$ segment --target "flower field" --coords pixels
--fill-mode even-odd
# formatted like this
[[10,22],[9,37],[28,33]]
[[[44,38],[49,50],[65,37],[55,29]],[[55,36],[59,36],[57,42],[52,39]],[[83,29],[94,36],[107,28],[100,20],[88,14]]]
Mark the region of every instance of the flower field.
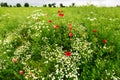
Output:
[[60,8],[4,8],[0,8],[0,65],[0,80],[120,80],[120,42],[120,11],[120,7],[111,8],[88,6],[84,6],[82,7]]

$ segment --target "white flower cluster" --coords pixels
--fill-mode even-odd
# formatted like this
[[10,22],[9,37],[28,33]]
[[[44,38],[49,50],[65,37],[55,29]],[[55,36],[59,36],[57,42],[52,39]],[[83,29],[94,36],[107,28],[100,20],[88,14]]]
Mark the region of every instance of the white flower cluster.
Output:
[[31,58],[31,54],[26,52],[28,51],[26,50],[30,50],[29,49],[30,44],[29,43],[25,43],[27,44],[21,46],[16,49],[14,53],[14,57],[12,57],[18,60],[19,60],[19,63],[20,61],[23,66],[23,70],[25,71],[24,77],[25,75],[25,79],[29,80],[30,79],[35,80],[39,78],[39,74],[41,73],[41,70],[37,68],[33,68],[33,67],[28,65],[28,60],[29,62]]
[[44,12],[43,14],[41,8],[40,10],[35,10],[32,15],[31,15],[28,17],[27,18],[31,20],[38,20],[41,16],[45,16]]
[[42,51],[42,56],[46,58],[47,61],[45,61],[45,64],[48,64],[49,62],[56,61],[55,65],[54,63],[55,71],[56,72],[53,72],[47,76],[52,80],[62,80],[67,79],[78,80],[78,76],[80,75],[78,72],[80,67],[79,67],[81,64],[81,62],[84,63],[81,58],[88,59],[90,59],[92,56],[91,52],[92,54],[93,50],[91,48],[91,43],[90,43],[85,40],[84,41],[82,36],[81,38],[76,38],[72,39],[73,42],[71,52],[71,56],[67,57],[66,55],[65,57],[65,53],[62,49],[62,47],[58,47],[56,44],[56,49],[52,51],[54,52],[47,52],[47,48],[46,51]]
[[[78,79],[81,74],[79,72],[81,67],[80,66],[81,64],[85,64],[88,61],[93,57],[92,52],[93,54],[93,49],[92,51],[91,46],[92,43],[87,41],[87,37],[86,28],[81,25],[77,28],[75,30],[77,34],[74,34],[74,37],[70,38],[71,42],[72,41],[70,45],[71,47],[69,53],[70,51],[70,55],[68,56],[66,56],[66,54],[67,50],[63,50],[63,46],[59,46],[58,44],[54,44],[54,48],[51,47],[51,44],[49,44],[49,37],[44,36],[44,37],[40,35],[44,35],[46,34],[45,31],[47,32],[48,30],[50,33],[50,26],[48,26],[42,18],[42,17],[46,15],[42,13],[40,9],[40,11],[35,11],[33,15],[29,16],[28,19],[30,19],[26,25],[24,23],[21,27],[21,29],[15,31],[18,31],[18,35],[17,33],[14,33],[7,37],[4,41],[5,45],[7,44],[11,44],[12,41],[18,37],[21,41],[22,42],[21,45],[17,46],[15,49],[13,58],[17,59],[23,66],[23,70],[25,71],[24,76],[25,79],[28,80],[66,80],[80,80]],[[39,54],[41,55],[43,60],[41,65],[45,66],[52,65],[50,72],[49,72],[44,75],[41,74],[44,74],[44,70],[39,64],[38,67],[29,64],[30,60],[32,64],[32,59],[33,55],[31,54]],[[25,41],[22,36],[27,34],[34,42],[37,42],[32,45],[32,41],[25,39]],[[34,51],[30,50],[31,48],[34,50],[33,48],[37,49],[35,48],[42,48],[40,51],[39,49],[37,53],[34,53]],[[19,31],[23,29],[27,29],[26,33],[22,33],[24,34],[22,35],[21,36]],[[39,39],[47,44],[43,45],[39,45],[39,43],[36,43],[40,40]],[[98,20],[95,18],[88,18],[88,20],[93,21]],[[55,33],[51,36],[55,37]],[[0,67],[0,69],[4,68],[4,67]],[[3,61],[1,63],[5,61],[4,59]],[[2,64],[0,64],[0,66],[2,66]],[[55,32],[55,30],[52,31]],[[17,37],[14,36],[17,35]],[[5,51],[10,51],[8,50],[7,50]],[[32,21],[37,21],[35,22]],[[35,46],[33,47],[31,46]],[[42,20],[39,20],[40,19]],[[45,33],[42,33],[43,32]],[[29,52],[30,51],[32,52]]]
[[87,20],[92,21],[94,21],[98,19],[94,17],[92,18],[88,17]]
[[118,76],[116,76],[116,74],[114,70],[113,69],[111,74],[108,70],[105,70],[106,76],[107,74],[106,78],[107,80],[109,75],[110,77],[110,79],[115,80],[120,80],[120,77]]

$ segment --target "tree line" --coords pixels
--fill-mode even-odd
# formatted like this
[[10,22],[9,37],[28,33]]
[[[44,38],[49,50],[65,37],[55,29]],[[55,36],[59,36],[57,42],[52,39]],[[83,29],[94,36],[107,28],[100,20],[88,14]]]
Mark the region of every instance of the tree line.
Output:
[[14,5],[8,5],[7,2],[4,2],[0,3],[1,8],[2,7],[29,7],[29,3],[24,3],[24,5],[23,6],[19,3],[17,3],[17,4],[13,6]]
[[[23,6],[19,3],[18,3],[15,5],[8,5],[8,3],[7,2],[4,2],[0,3],[1,8],[2,7],[30,7],[29,3],[24,3],[24,5]],[[44,4],[43,7],[57,7],[56,4],[57,3],[50,3],[52,4],[48,3],[50,4]],[[61,3],[58,5],[61,7],[67,7]],[[75,3],[73,3],[68,7],[74,7],[75,5]]]
[[[29,5],[31,4],[27,3],[23,3],[25,4],[23,6],[19,3],[18,3],[15,5],[8,5],[7,2],[1,2],[0,5],[0,7],[29,7],[33,7]],[[43,7],[57,7],[56,3],[50,3],[48,4],[43,4]],[[69,7],[75,7],[76,6],[75,3],[71,3],[73,4],[69,5]],[[64,4],[60,3],[59,6],[62,7],[66,7]],[[120,5],[116,5],[116,7],[120,7]],[[91,4],[89,5],[93,6],[95,5]]]
[[[52,4],[48,3],[50,4],[44,4],[43,7],[57,7],[56,4],[57,3],[50,3]],[[62,7],[66,7],[64,4],[60,3],[59,6]],[[74,7],[75,5],[75,3],[71,3],[73,4],[69,5],[69,7]]]

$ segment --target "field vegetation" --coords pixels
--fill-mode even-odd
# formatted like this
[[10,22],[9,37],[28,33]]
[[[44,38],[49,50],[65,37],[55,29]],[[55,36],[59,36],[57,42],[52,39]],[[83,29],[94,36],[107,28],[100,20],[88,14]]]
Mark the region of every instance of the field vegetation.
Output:
[[25,8],[22,7],[18,8],[0,8],[0,79],[3,80],[120,80],[120,36],[120,11],[120,7],[110,7],[108,8],[104,7],[84,6],[79,7],[54,8],[33,7]]

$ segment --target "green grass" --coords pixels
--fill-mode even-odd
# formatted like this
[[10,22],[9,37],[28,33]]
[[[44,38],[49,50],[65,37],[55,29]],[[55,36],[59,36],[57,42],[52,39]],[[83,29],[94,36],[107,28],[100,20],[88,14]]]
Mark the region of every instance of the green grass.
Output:
[[25,23],[26,19],[27,21],[27,15],[28,17],[31,13],[32,14],[33,11],[38,9],[40,8],[1,8],[0,6],[0,33],[4,35],[6,32],[9,32],[19,27],[19,24],[21,24]]
[[[119,38],[120,34],[119,35],[120,31],[120,13],[119,15],[120,11],[120,7],[116,7],[112,8],[113,7],[108,8],[104,7],[96,7],[90,6],[86,7],[88,6],[82,6],[84,7],[74,8],[45,8],[41,9],[45,12],[48,13],[49,16],[46,18],[49,19],[54,20],[54,22],[59,23],[59,20],[55,17],[54,13],[57,13],[57,11],[62,9],[64,11],[65,15],[65,20],[62,22],[66,23],[71,22],[75,25],[81,25],[81,24],[85,26],[88,30],[88,32],[90,35],[91,37],[92,31],[92,30],[96,29],[99,33],[99,34],[102,39],[107,38],[110,43],[111,46],[111,43],[114,44],[119,47],[120,43],[120,36]],[[95,21],[91,21],[86,18],[96,18],[96,20]],[[111,19],[113,20],[110,20]],[[108,44],[109,46],[109,43]]]
[[[33,8],[0,8],[0,25],[1,31],[5,29],[11,30],[17,27],[18,27],[18,25],[25,22],[26,21],[26,17],[30,15],[35,10],[41,9],[45,12],[49,14],[47,15],[52,15],[53,13],[57,13],[57,10],[61,9],[65,12],[66,20],[68,19],[68,20],[70,19],[73,23],[78,24],[83,23],[87,25],[86,27],[90,28],[92,26],[92,28],[96,27],[95,28],[100,30],[101,30],[101,31],[105,29],[103,26],[108,27],[115,27],[116,29],[119,28],[119,21],[117,21],[117,22],[113,24],[112,20],[111,22],[107,20],[107,19],[112,18],[118,18],[118,19],[120,18],[119,13],[120,13],[119,8],[120,7],[112,8],[106,8],[102,7],[102,8],[91,7],[87,7],[73,8],[39,8],[35,7]],[[87,16],[88,17],[95,17],[99,19],[97,21],[91,24],[91,23],[86,21]],[[102,18],[106,17],[104,18],[107,18],[104,20],[102,20]],[[93,12],[96,14],[91,14],[91,12]],[[51,19],[55,17],[50,16],[51,18]],[[93,24],[93,26],[91,25]],[[100,27],[101,26],[103,27]]]
[[[46,67],[43,62],[47,59],[42,57],[41,58],[42,53],[48,54],[45,52],[56,52],[53,50],[58,48],[54,45],[57,44],[64,47],[63,51],[68,50],[73,46],[66,45],[68,44],[72,44],[72,38],[70,42],[68,37],[67,36],[68,33],[67,28],[68,23],[72,23],[73,27],[74,28],[73,33],[78,34],[80,34],[76,36],[81,39],[81,36],[86,33],[87,33],[87,38],[85,38],[88,42],[92,42],[92,46],[91,49],[95,51],[91,54],[90,59],[83,56],[83,63],[78,67],[80,67],[80,71],[79,72],[81,75],[79,79],[82,80],[89,80],[87,79],[93,80],[109,80],[112,78],[108,76],[111,76],[120,77],[120,36],[120,7],[108,7],[110,8],[102,7],[86,6],[84,6],[80,7],[60,8],[44,8],[40,7],[24,8],[0,8],[0,31],[1,35],[0,36],[1,40],[3,40],[12,35],[11,33],[14,33],[12,37],[13,39],[10,44],[3,46],[0,47],[0,51],[1,55],[3,55],[6,59],[8,55],[11,58],[7,60],[9,61],[10,67],[15,66],[10,60],[12,59],[11,57],[16,57],[12,55],[17,49],[23,45],[29,46],[29,48],[26,52],[23,52],[22,56],[23,58],[30,53],[32,54],[32,58],[26,63],[30,66],[36,67],[42,69],[44,72],[44,74],[40,74],[40,76],[44,76],[45,77],[49,72],[55,70],[50,67],[54,67],[55,62],[50,62]],[[35,27],[37,26],[41,26],[41,24],[34,24],[37,23],[36,21],[31,19],[27,19],[28,16],[32,14],[34,10],[39,10],[41,9],[43,14],[44,13],[48,15],[47,16],[41,17],[39,17],[39,21],[40,21],[44,20],[45,22],[44,26],[48,25],[50,27],[46,28],[41,28],[40,30],[36,30]],[[14,72],[14,74],[11,72],[12,68],[11,68],[2,75],[8,75],[7,79],[9,79],[11,75],[16,75],[15,79],[22,79],[24,78],[18,75],[18,74]],[[61,19],[58,17],[57,12],[59,10],[63,10],[63,12],[65,16]],[[55,29],[52,27],[56,25],[60,25],[61,27],[60,29],[55,32],[53,30]],[[108,43],[107,41],[106,47],[109,49],[104,49],[103,47],[104,45],[102,40],[107,39]],[[20,63],[14,71],[15,71],[22,69],[22,67]],[[86,28],[86,30],[82,32],[82,27],[79,26],[82,26]],[[48,20],[52,20],[53,25],[49,23]],[[46,38],[47,36],[48,40],[46,39],[42,40],[42,38]],[[33,35],[39,34],[38,37],[37,37]],[[98,31],[95,33],[92,31],[94,30]],[[9,75],[6,73],[8,72],[12,73]],[[24,23],[25,27],[21,27]],[[7,50],[11,50],[11,52],[7,52]],[[1,75],[0,78],[5,79]],[[3,53],[4,53],[5,52],[9,54],[2,54]],[[31,22],[32,23],[28,24],[30,20]],[[28,45],[29,41],[30,42],[30,46]],[[56,37],[52,37],[54,36],[54,33]],[[106,69],[108,71],[105,73]],[[73,41],[75,37],[73,37]],[[60,38],[64,38],[63,40]],[[12,45],[13,47],[9,46]],[[84,39],[83,41],[85,43]],[[74,50],[73,53],[75,52]],[[82,55],[84,54],[79,54]],[[107,75],[107,79],[106,78]]]

